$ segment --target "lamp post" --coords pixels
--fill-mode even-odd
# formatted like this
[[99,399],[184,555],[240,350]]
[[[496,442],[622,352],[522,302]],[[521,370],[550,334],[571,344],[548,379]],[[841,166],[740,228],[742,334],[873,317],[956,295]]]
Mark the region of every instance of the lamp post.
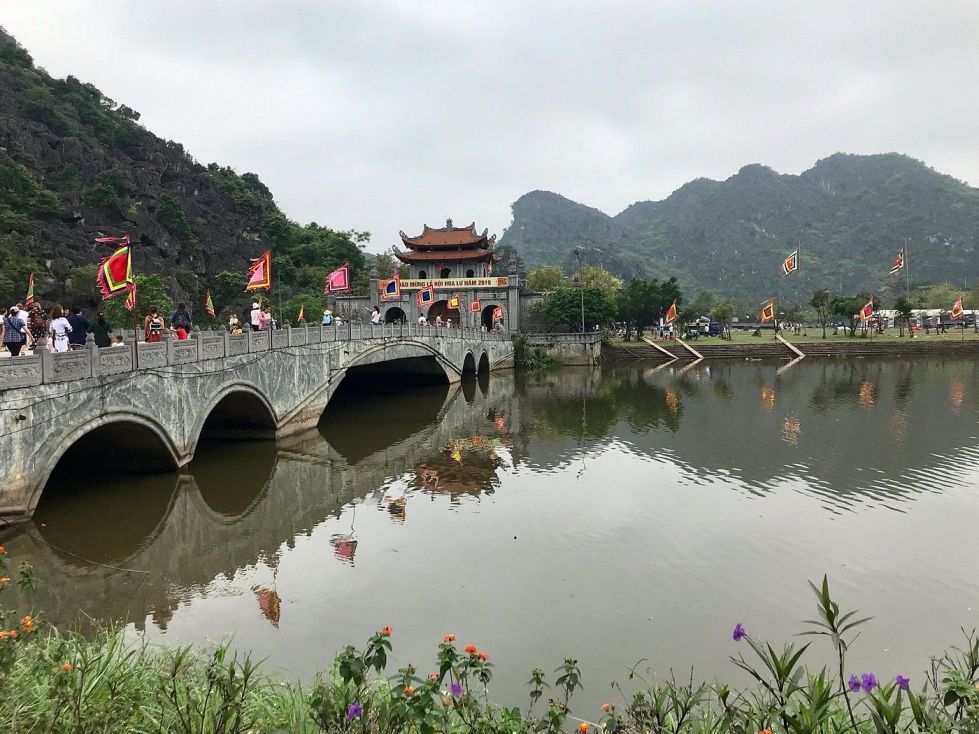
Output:
[[584,298],[584,288],[580,273],[581,267],[581,261],[579,248],[575,247],[573,251],[577,262],[577,269],[578,271],[575,276],[574,281],[579,288],[580,294],[581,333],[585,334]]

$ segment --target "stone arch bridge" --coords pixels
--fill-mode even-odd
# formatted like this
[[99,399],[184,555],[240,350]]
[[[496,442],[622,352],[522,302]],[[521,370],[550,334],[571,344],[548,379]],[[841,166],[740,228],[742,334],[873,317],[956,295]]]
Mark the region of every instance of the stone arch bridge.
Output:
[[202,435],[224,438],[280,438],[315,426],[341,381],[349,375],[394,386],[435,380],[458,383],[464,374],[513,367],[513,345],[509,334],[407,325],[306,326],[234,335],[223,332],[194,332],[190,340],[139,344],[136,354],[131,345],[100,349],[90,342],[86,349],[59,354],[46,353],[0,360],[0,518],[23,519],[31,515],[52,472],[70,449],[64,469],[98,473],[107,467],[137,470],[174,470],[190,462]]

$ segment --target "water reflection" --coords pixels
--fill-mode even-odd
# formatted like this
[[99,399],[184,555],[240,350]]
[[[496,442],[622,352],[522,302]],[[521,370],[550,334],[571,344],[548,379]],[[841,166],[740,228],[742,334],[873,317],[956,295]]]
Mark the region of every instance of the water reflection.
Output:
[[[520,610],[534,609],[562,632],[544,634],[533,644],[516,634],[511,651],[526,668],[568,653],[568,640],[587,648],[655,615],[674,639],[728,623],[729,610],[764,598],[774,614],[790,608],[782,583],[788,566],[803,576],[833,569],[855,593],[873,593],[899,607],[948,599],[958,626],[969,592],[938,549],[916,546],[910,562],[888,545],[902,512],[914,519],[899,546],[949,534],[976,509],[952,490],[979,477],[976,425],[977,367],[971,362],[811,361],[778,375],[775,364],[704,364],[686,372],[642,367],[486,376],[457,385],[397,393],[372,390],[337,395],[319,429],[273,443],[220,443],[205,447],[181,474],[123,478],[70,474],[47,492],[32,523],[4,542],[12,554],[31,558],[42,581],[36,603],[57,625],[84,627],[103,619],[119,620],[181,642],[235,635],[238,643],[302,676],[321,666],[335,647],[387,622],[406,626],[410,651],[432,649],[428,643],[463,620],[505,649],[512,631],[531,623]],[[635,640],[626,636],[619,647],[595,646],[593,659],[629,663]],[[682,646],[681,664],[713,659],[706,644]],[[839,563],[856,553],[880,578]],[[717,589],[726,604],[716,610],[702,598],[706,588]]]

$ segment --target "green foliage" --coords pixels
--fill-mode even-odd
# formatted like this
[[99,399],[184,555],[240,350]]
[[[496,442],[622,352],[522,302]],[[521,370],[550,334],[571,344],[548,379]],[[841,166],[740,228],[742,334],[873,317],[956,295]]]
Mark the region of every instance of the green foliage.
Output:
[[[870,295],[865,293],[861,293],[851,296],[839,296],[831,300],[831,309],[834,316],[847,323],[850,332],[850,336],[856,336],[856,329],[860,311],[871,299]],[[875,302],[874,309],[879,308],[879,304]]]
[[[158,275],[142,275],[136,274],[135,279],[137,290],[137,321],[141,335],[143,318],[148,313],[151,306],[155,305],[167,321],[168,327],[170,316],[174,309],[174,304],[168,293],[164,279]],[[126,295],[119,294],[104,301],[101,310],[104,311],[110,324],[119,328],[127,328],[131,327],[133,317],[131,313],[124,308]],[[191,304],[192,311],[197,310]]]
[[33,68],[33,61],[29,52],[11,37],[5,35],[0,27],[0,65],[7,65],[28,70]]
[[298,315],[301,308],[304,312],[304,321],[313,324],[319,323],[323,312],[327,307],[326,297],[308,294],[299,294],[283,302],[281,309],[273,308],[282,323],[288,322],[293,325],[298,324]]
[[623,281],[602,268],[587,265],[583,265],[572,274],[572,282],[583,286],[587,289],[594,289],[605,290],[614,296],[622,287]]
[[649,281],[639,278],[634,278],[616,296],[618,319],[625,322],[630,330],[635,328],[640,338],[645,328],[657,324],[673,302],[677,300],[678,306],[682,303],[682,296],[676,279],[672,278],[661,283],[655,278]]
[[692,302],[689,303],[679,310],[679,319],[681,323],[686,323],[691,322],[700,317],[705,316],[709,313],[714,306],[716,299],[713,293],[706,291],[701,291]]
[[543,293],[547,293],[556,290],[565,285],[565,278],[561,267],[556,265],[540,266],[529,272],[527,279],[527,285],[531,290]]
[[81,195],[83,203],[115,221],[121,219],[122,213],[122,202],[117,191],[110,185],[103,182],[84,188]]
[[196,242],[197,239],[187,220],[186,216],[180,203],[176,198],[168,194],[164,194],[159,198],[158,207],[155,214],[155,219],[173,235],[188,243]]
[[89,265],[79,266],[71,269],[66,280],[62,298],[64,305],[70,307],[76,305],[83,307],[99,302],[102,297],[97,285],[98,264],[94,263]]
[[810,300],[810,306],[814,309],[817,320],[817,325],[822,328],[822,337],[826,339],[826,328],[829,323],[834,311],[833,301],[828,290],[824,288],[816,291]]
[[[0,214],[5,213],[32,218],[47,218],[60,213],[62,207],[56,194],[40,185],[27,168],[16,162],[8,154],[0,152]],[[12,229],[9,224],[7,229]]]
[[730,339],[730,326],[733,318],[736,312],[736,308],[734,304],[726,300],[715,303],[711,308],[709,312],[709,318],[713,321],[717,322],[721,331],[722,338],[726,329],[727,333]]
[[42,86],[35,86],[27,91],[25,98],[25,111],[29,118],[45,125],[58,135],[64,136],[71,133],[72,125],[59,107],[49,88]]
[[525,334],[518,334],[514,339],[514,363],[516,368],[531,371],[536,371],[553,367],[558,364],[555,360],[546,354],[546,352],[538,347],[529,347]]
[[614,321],[616,314],[616,304],[614,294],[607,291],[593,288],[571,288],[563,287],[547,295],[543,302],[534,306],[535,315],[543,320],[546,331],[581,331],[582,305],[584,310],[585,331],[596,325],[605,325]]

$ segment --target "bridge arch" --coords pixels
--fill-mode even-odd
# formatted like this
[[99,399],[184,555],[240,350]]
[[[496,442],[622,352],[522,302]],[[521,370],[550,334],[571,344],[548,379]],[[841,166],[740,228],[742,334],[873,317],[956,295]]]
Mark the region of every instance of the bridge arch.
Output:
[[200,440],[206,437],[232,439],[246,438],[251,439],[265,439],[274,438],[278,423],[275,411],[265,394],[256,386],[250,383],[237,381],[225,384],[213,395],[208,403],[199,413],[189,436],[190,440],[188,445],[189,453],[193,453]]
[[462,375],[476,374],[476,363],[474,355],[471,351],[467,351],[465,355],[462,370]]
[[407,323],[407,316],[405,311],[399,306],[391,306],[386,309],[384,316],[384,323],[400,323],[402,324]]
[[184,462],[173,441],[161,424],[152,418],[135,412],[118,411],[102,415],[80,426],[66,435],[59,435],[37,449],[42,461],[28,505],[28,512],[33,513],[55,470],[73,471],[71,463],[76,457],[85,472],[151,471],[174,471]]
[[478,363],[478,367],[477,372],[480,374],[488,373],[491,369],[487,352],[483,351],[480,356]]

